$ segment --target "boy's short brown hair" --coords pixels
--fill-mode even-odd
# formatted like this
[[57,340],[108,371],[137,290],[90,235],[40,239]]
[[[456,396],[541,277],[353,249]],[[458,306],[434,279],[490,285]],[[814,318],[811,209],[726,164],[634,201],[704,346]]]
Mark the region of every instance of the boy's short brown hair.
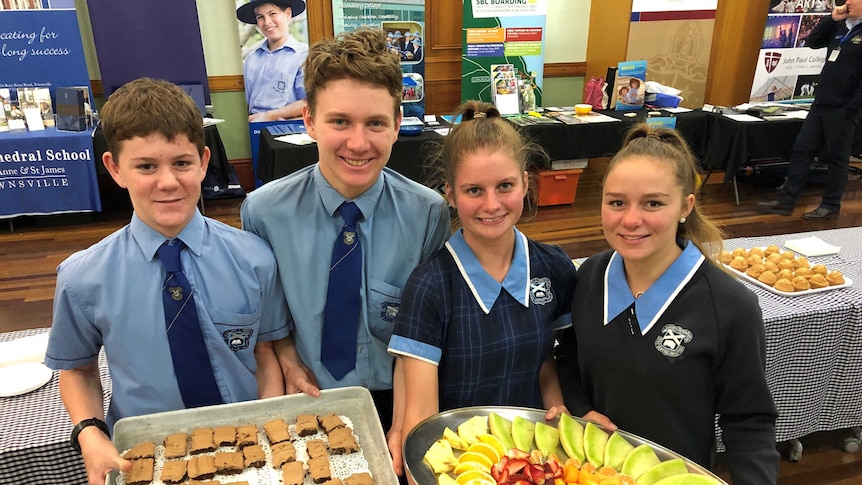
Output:
[[157,133],[172,141],[177,135],[184,135],[197,147],[199,155],[203,156],[205,146],[203,125],[200,111],[194,100],[178,86],[167,81],[148,78],[140,78],[124,85],[111,94],[101,111],[101,125],[108,149],[114,156],[114,161],[118,160],[122,143],[135,137],[145,137]]
[[395,119],[399,115],[402,92],[402,75],[399,56],[387,47],[387,36],[385,30],[363,27],[351,32],[340,33],[336,38],[325,40],[314,45],[310,49],[304,65],[304,82],[309,110],[313,117],[318,93],[328,82],[344,79],[351,79],[386,89],[395,101]]

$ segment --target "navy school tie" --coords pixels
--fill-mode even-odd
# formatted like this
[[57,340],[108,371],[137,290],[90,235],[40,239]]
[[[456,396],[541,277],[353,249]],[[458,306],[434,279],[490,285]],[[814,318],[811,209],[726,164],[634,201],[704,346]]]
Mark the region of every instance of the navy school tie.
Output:
[[345,202],[338,208],[345,223],[335,242],[331,262],[324,317],[321,353],[321,360],[335,380],[340,380],[349,372],[355,368],[357,338],[360,304],[360,286],[362,270],[362,255],[356,224],[362,213],[353,202]]
[[182,270],[180,252],[186,245],[177,238],[165,242],[157,251],[158,258],[166,272],[166,278],[163,287],[163,299],[167,333],[175,374],[185,406],[190,408],[224,403],[213,372],[190,285]]

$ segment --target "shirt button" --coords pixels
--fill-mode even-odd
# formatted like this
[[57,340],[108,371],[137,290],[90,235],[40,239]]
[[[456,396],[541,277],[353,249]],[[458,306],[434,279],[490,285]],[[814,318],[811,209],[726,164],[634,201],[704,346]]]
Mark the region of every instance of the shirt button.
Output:
[[357,349],[358,354],[363,352],[363,347],[359,346]]

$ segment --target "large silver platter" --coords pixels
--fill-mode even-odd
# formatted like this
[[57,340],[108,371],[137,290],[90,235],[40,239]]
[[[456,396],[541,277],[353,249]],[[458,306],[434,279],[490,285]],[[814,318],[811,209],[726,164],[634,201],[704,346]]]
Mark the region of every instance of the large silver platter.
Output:
[[[543,422],[552,426],[558,426],[558,417],[548,422],[544,418],[546,412],[542,410],[516,407],[466,407],[439,413],[426,419],[417,425],[407,436],[404,447],[404,461],[407,472],[411,475],[418,485],[433,485],[437,483],[436,478],[431,469],[424,461],[424,455],[434,442],[442,437],[444,429],[448,427],[453,430],[457,430],[457,426],[474,416],[486,416],[492,412],[511,420],[517,415],[534,422]],[[706,475],[713,478],[720,484],[728,485],[724,481],[706,469],[662,446],[628,432],[618,430],[634,447],[643,444],[649,444],[662,461],[677,458],[683,458],[690,472]],[[583,425],[588,421],[575,417]]]
[[[316,398],[301,394],[244,402],[166,412],[120,419],[114,425],[113,442],[120,453],[143,441],[154,441],[158,444],[169,434],[180,432],[190,433],[194,428],[232,425],[255,424],[260,428],[268,421],[279,417],[292,424],[299,414],[325,415],[331,412],[350,418],[365,460],[377,484],[396,484],[397,480],[382,427],[369,391],[361,387],[347,387],[321,391],[320,397]],[[116,484],[117,472],[113,471],[108,475],[106,483]]]

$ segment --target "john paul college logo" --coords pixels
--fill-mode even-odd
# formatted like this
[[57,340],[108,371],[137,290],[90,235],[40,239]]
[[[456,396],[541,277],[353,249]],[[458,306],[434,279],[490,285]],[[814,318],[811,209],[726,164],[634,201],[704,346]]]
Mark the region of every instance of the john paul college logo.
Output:
[[662,328],[660,336],[655,339],[655,348],[664,355],[668,357],[679,357],[685,350],[685,344],[691,342],[692,338],[692,334],[690,330],[686,329],[674,324],[667,324]]
[[534,278],[530,280],[530,301],[534,304],[543,305],[552,302],[554,298],[551,288],[551,284],[550,279],[546,277]]
[[252,329],[235,329],[233,330],[228,330],[223,332],[223,338],[231,350],[235,352],[248,348],[250,344],[250,339],[253,333]]
[[782,54],[777,52],[770,52],[764,52],[764,62],[767,73],[771,73],[779,66]]

